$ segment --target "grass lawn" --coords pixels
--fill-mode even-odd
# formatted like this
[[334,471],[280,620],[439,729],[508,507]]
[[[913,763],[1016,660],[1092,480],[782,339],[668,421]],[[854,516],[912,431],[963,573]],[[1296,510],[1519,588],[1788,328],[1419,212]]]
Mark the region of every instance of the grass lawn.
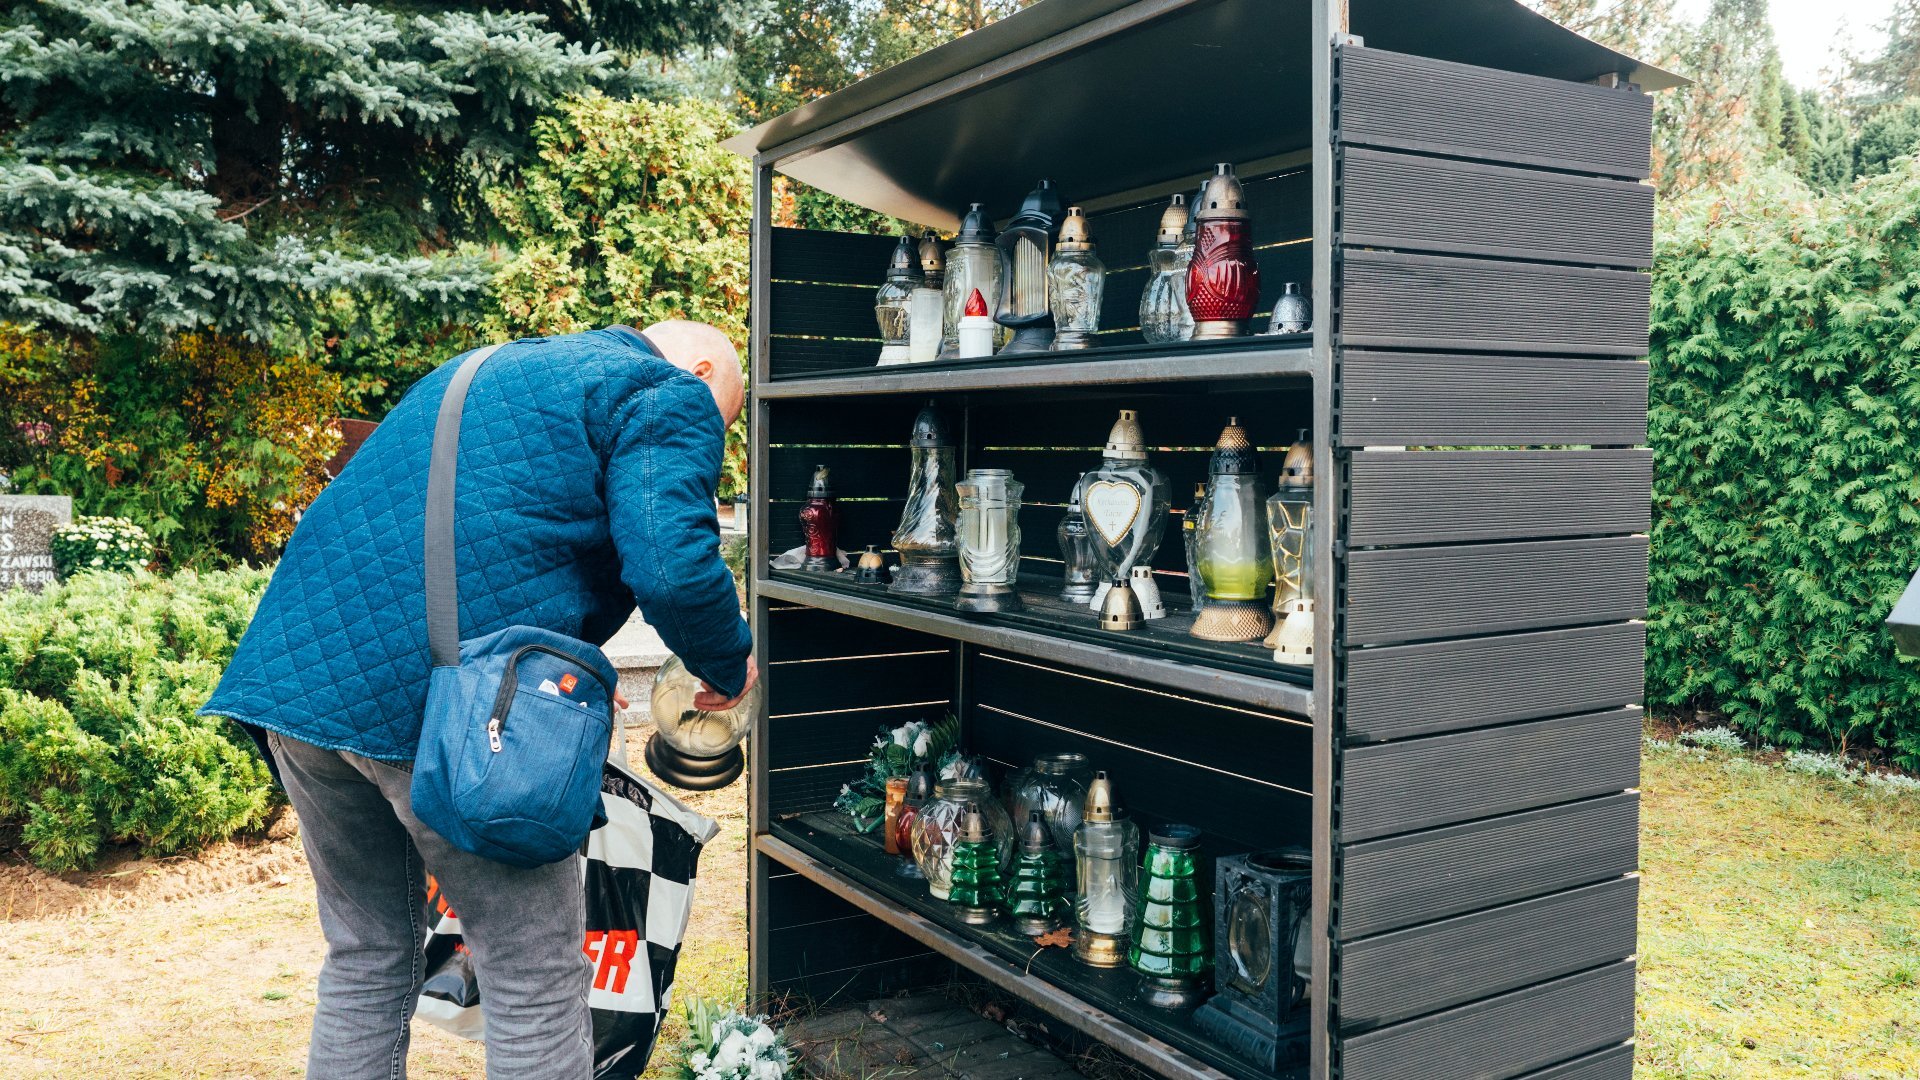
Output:
[[[1655,751],[1645,759],[1639,1076],[1666,1078],[1914,1078],[1920,1072],[1920,798],[1880,794],[1722,756]],[[300,1075],[321,947],[310,886],[291,844],[260,845],[255,860],[275,860],[272,877],[227,888],[110,889],[101,879],[83,883],[99,897],[62,914],[7,918],[0,933],[0,1077],[280,1077]],[[744,817],[741,786],[695,800],[724,826],[702,865],[701,902],[681,969],[678,991],[731,1000],[744,993]],[[429,1078],[482,1077],[479,1048],[417,1025],[410,1075]],[[22,911],[23,873],[0,878],[0,914]],[[179,864],[132,864],[114,872],[165,882],[180,875]],[[665,1075],[671,1061],[658,1054],[652,1074]]]

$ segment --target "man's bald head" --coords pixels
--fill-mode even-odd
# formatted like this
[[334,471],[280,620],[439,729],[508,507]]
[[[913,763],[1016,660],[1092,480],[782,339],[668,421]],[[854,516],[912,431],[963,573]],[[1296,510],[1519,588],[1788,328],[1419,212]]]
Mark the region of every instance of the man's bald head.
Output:
[[738,354],[733,344],[724,333],[712,325],[688,320],[666,320],[645,328],[643,333],[661,353],[666,361],[700,378],[708,387],[725,423],[730,426],[739,415],[744,403],[744,386]]

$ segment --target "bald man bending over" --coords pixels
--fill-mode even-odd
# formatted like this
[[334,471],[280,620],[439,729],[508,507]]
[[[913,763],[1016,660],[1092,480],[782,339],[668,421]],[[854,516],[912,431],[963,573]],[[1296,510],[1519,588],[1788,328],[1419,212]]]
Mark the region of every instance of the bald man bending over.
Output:
[[[320,974],[307,1077],[404,1077],[411,1014],[421,986],[429,872],[458,916],[482,991],[489,1077],[587,1079],[593,1072],[581,869],[577,857],[531,870],[505,866],[459,850],[415,819],[408,794],[430,673],[422,560],[428,468],[438,407],[461,358],[454,358],[414,386],[303,516],[225,676],[203,712],[236,719],[261,742],[297,811],[328,949]],[[638,608],[707,688],[695,701],[709,710],[732,706],[756,680],[733,580],[719,555],[714,500],[726,431],[744,400],[738,354],[723,333],[705,324],[676,321],[511,342],[480,367],[466,398],[458,457],[455,534],[462,640],[528,624],[596,643],[605,642]]]

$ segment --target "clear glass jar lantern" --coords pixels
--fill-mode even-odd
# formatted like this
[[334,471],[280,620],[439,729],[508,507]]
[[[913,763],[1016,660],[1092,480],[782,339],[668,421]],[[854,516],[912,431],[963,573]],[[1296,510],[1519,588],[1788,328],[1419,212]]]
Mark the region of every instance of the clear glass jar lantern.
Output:
[[1219,641],[1252,641],[1262,638],[1272,627],[1272,616],[1265,602],[1274,571],[1271,544],[1267,526],[1266,494],[1260,480],[1254,446],[1235,416],[1220,434],[1209,466],[1209,486],[1193,535],[1195,563],[1207,601],[1189,632],[1196,638]]
[[1093,771],[1086,755],[1072,751],[1039,755],[1031,765],[1009,776],[1002,787],[1011,820],[1026,821],[1032,812],[1038,811],[1049,830],[1053,847],[1062,852],[1072,851],[1074,832],[1082,820],[1089,787],[1093,778]]
[[1192,336],[1194,324],[1186,299],[1187,274],[1193,251],[1188,229],[1190,220],[1185,195],[1175,194],[1161,218],[1155,245],[1148,253],[1148,280],[1141,299],[1139,318],[1142,334],[1147,342],[1158,344],[1188,340]]
[[757,683],[733,709],[713,712],[698,710],[692,702],[703,686],[677,656],[670,656],[655,675],[649,706],[655,729],[646,746],[645,759],[656,776],[685,790],[711,790],[726,786],[741,774],[745,759],[740,747],[763,708],[764,683]]
[[978,290],[990,316],[996,310],[1001,292],[1001,264],[992,226],[980,203],[973,203],[963,219],[954,243],[945,255],[945,274],[942,285],[943,305],[942,342],[938,355],[941,360],[958,356],[959,328],[971,291]]
[[1312,563],[1313,524],[1312,515],[1313,483],[1312,449],[1304,429],[1284,460],[1280,485],[1267,502],[1267,516],[1276,577],[1274,612],[1281,619],[1265,643],[1275,649],[1275,661],[1293,666],[1310,666],[1312,662],[1314,594]]
[[1086,348],[1093,344],[1093,335],[1097,331],[1104,290],[1105,266],[1098,256],[1095,243],[1088,232],[1086,219],[1081,207],[1070,207],[1061,227],[1054,254],[1048,266],[1049,301],[1055,324],[1054,348],[1061,350]]
[[1024,486],[1006,469],[973,469],[956,488],[959,500],[958,543],[963,582],[956,603],[957,610],[977,612],[1016,611],[1022,607],[1016,588],[1021,538],[1018,518]]
[[1081,504],[1081,485],[1076,481],[1067,510],[1057,528],[1057,540],[1062,554],[1064,583],[1060,598],[1071,603],[1087,604],[1097,591],[1096,568],[1088,525]]
[[1110,781],[1105,772],[1098,772],[1089,785],[1082,823],[1075,829],[1073,842],[1077,887],[1074,901],[1077,932],[1072,946],[1075,958],[1091,966],[1111,969],[1126,962],[1128,937],[1135,913],[1141,857],[1139,828],[1115,809]]
[[1143,431],[1134,410],[1122,410],[1110,433],[1101,466],[1084,474],[1081,483],[1081,499],[1102,587],[1089,604],[1097,610],[1105,600],[1105,587],[1113,582],[1128,579],[1136,565],[1149,567],[1160,545],[1171,503],[1171,493],[1167,477],[1149,463]]
[[910,358],[909,342],[912,292],[920,281],[916,269],[917,255],[913,241],[902,236],[892,255],[885,280],[876,293],[875,314],[882,341],[882,348],[878,363],[884,365],[908,362]]
[[931,895],[940,900],[949,900],[953,846],[959,835],[966,806],[970,803],[977,805],[999,846],[1003,871],[1010,869],[1015,847],[1012,823],[1003,806],[992,795],[990,786],[983,780],[969,778],[938,781],[931,797],[919,810],[912,822],[912,855],[927,881]]

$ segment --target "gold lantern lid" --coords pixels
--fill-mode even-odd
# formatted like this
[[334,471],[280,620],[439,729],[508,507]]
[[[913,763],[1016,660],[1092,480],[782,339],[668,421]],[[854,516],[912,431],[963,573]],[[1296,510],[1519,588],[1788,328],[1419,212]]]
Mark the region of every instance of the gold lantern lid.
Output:
[[1289,487],[1311,487],[1313,483],[1313,453],[1307,429],[1301,429],[1297,440],[1286,452],[1281,471],[1281,485]]
[[962,818],[959,839],[966,842],[980,843],[991,839],[991,833],[977,804],[969,801]]
[[1104,452],[1105,456],[1112,459],[1144,461],[1147,457],[1144,435],[1134,410],[1122,409],[1110,432]]
[[1051,849],[1051,833],[1040,810],[1032,808],[1029,812],[1029,818],[1023,827],[1020,839],[1020,850],[1022,854],[1037,855]]
[[1102,630],[1124,632],[1136,630],[1143,624],[1143,615],[1141,606],[1127,579],[1123,577],[1116,580],[1108,591],[1103,603],[1100,624]]
[[877,544],[868,544],[866,550],[860,556],[858,562],[858,568],[863,569],[879,570],[884,568],[884,558],[877,549]]
[[1196,220],[1243,220],[1251,217],[1245,206],[1244,192],[1229,163],[1219,163],[1203,188],[1200,203],[1192,210]]
[[918,254],[921,271],[930,276],[940,275],[944,269],[944,252],[939,238],[930,231],[922,235],[918,245]]
[[1160,246],[1167,247],[1177,246],[1186,231],[1189,220],[1189,211],[1185,194],[1174,194],[1161,216],[1158,227],[1157,242]]
[[1082,208],[1075,206],[1069,208],[1060,229],[1055,250],[1065,252],[1082,252],[1094,250],[1095,244],[1088,232],[1086,217]]
[[1258,467],[1254,448],[1246,429],[1239,424],[1237,416],[1233,416],[1218,437],[1210,463],[1209,472],[1213,475],[1247,475],[1257,473]]
[[1105,771],[1097,771],[1089,785],[1084,806],[1083,821],[1095,823],[1108,823],[1114,821],[1114,809],[1111,783]]

